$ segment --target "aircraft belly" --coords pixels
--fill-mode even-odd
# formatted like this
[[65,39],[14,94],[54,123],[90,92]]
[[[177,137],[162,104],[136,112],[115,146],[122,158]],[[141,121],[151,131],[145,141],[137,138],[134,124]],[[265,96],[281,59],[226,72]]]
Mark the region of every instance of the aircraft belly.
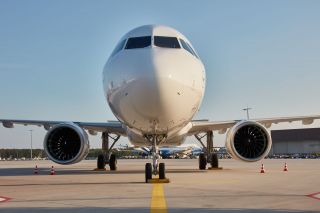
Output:
[[[164,146],[169,147],[178,146],[184,143],[185,140],[187,136],[188,135],[180,132],[176,132],[178,133],[173,134],[160,144],[157,144],[161,147]],[[150,146],[151,144],[143,137],[143,133],[129,130],[128,133],[128,138],[129,140],[132,145],[141,147],[142,146]]]
[[[197,111],[201,101],[202,97],[201,91],[195,90],[187,86],[178,84],[177,82],[167,82],[165,87],[161,88],[160,95],[155,96],[154,91],[144,88],[149,82],[142,80],[138,81],[133,81],[114,91],[108,96],[109,105],[119,119],[123,121],[129,127],[134,128],[146,133],[153,133],[162,134],[177,128],[181,128],[189,122]],[[141,85],[145,85],[142,88]]]

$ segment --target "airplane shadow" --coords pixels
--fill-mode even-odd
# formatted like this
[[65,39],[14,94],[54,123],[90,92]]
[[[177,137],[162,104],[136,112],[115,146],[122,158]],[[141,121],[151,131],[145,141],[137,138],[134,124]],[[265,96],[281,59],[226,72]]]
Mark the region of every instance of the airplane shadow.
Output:
[[[74,213],[72,212],[82,213],[93,212],[98,213],[103,212],[120,213],[124,212],[139,213],[150,212],[150,208],[144,208],[140,207],[140,208],[135,207],[131,208],[123,208],[101,207],[74,207],[70,208],[66,207],[51,207],[53,208],[45,207],[38,207],[40,208],[32,207],[14,207],[12,208],[1,208],[1,213],[20,213],[29,212],[38,213],[42,212],[51,213],[61,212],[68,213]],[[220,213],[309,213],[314,213],[318,211],[310,211],[279,209],[247,209],[243,208],[231,209],[207,208],[169,208],[167,211],[175,213],[188,213],[194,212],[207,213],[211,212]],[[155,212],[167,212],[166,209],[151,209]]]
[[26,183],[18,184],[20,183],[14,184],[5,184],[1,185],[0,183],[0,187],[5,187],[22,186],[48,186],[46,185],[55,186],[71,186],[82,185],[80,186],[89,185],[115,185],[120,184],[118,185],[129,184],[146,184],[146,183],[141,181],[135,182],[118,182],[110,181],[108,182],[74,182],[56,183]]
[[[118,169],[120,170],[115,171],[111,171],[107,169],[106,171],[98,171],[82,169],[72,169],[56,168],[55,170],[55,174],[58,175],[79,175],[100,174],[112,175],[121,174],[144,174],[144,170],[121,170],[121,168]],[[3,176],[28,176],[35,175],[34,172],[34,168],[2,168],[4,169],[0,169],[0,177]],[[182,173],[201,173],[206,172],[205,170],[189,169],[167,169],[166,172],[167,174]],[[50,173],[51,168],[38,168],[38,175],[49,175]]]

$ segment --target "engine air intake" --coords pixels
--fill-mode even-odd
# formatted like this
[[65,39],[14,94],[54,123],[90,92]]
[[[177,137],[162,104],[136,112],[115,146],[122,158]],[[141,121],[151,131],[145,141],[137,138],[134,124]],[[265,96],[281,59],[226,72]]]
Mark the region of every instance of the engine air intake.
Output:
[[47,145],[48,152],[49,152],[51,156],[58,160],[67,161],[73,159],[79,153],[81,146],[81,140],[77,133],[72,129],[67,127],[63,128],[60,128],[55,130],[54,134],[50,134],[48,138]]
[[59,164],[71,164],[76,163],[80,161],[85,158],[88,153],[89,149],[89,142],[87,133],[83,129],[77,125],[73,123],[64,123],[55,126],[49,130],[45,138],[44,143],[44,149],[48,157],[53,161]]
[[242,126],[235,134],[234,139],[234,146],[237,152],[242,156],[246,158],[250,158],[250,159],[259,157],[260,156],[265,152],[268,146],[268,136],[260,127],[253,125]]
[[252,121],[241,121],[233,126],[227,133],[226,146],[228,153],[234,158],[245,161],[250,162],[254,162],[262,159],[269,153],[272,144],[272,140],[270,135],[266,128],[259,123]]

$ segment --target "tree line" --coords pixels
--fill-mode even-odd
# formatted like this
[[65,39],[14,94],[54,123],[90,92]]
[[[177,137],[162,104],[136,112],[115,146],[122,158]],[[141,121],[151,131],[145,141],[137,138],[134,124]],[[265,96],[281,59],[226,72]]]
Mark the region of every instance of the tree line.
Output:
[[[31,156],[31,150],[29,149],[0,149],[0,158],[2,159],[6,158],[4,159],[23,158],[30,158]],[[32,153],[33,158],[38,157],[38,158],[42,158],[46,157],[45,153],[43,149],[34,149],[33,148]]]
[[[0,149],[0,158],[3,159],[11,159],[18,158],[16,159],[25,158],[31,158],[31,150],[29,149]],[[112,152],[113,153],[117,155],[117,157],[122,157],[135,155],[129,150],[119,150],[113,149]],[[46,158],[47,156],[44,151],[43,149],[33,149],[32,152],[32,157],[35,158]],[[90,149],[88,154],[87,157],[88,158],[95,158],[100,154],[102,153],[102,149]]]

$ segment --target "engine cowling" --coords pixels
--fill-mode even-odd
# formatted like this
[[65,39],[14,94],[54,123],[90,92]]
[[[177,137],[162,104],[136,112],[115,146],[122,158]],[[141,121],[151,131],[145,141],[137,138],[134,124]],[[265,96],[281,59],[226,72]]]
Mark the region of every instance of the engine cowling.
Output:
[[260,124],[256,122],[252,121],[243,121],[238,123],[229,130],[227,134],[226,145],[227,150],[230,155],[235,159],[242,160],[248,162],[253,162],[258,161],[264,158],[269,152],[271,148],[272,142],[271,136],[266,128]]
[[63,123],[55,126],[50,129],[47,133],[44,140],[44,149],[49,159],[59,164],[73,164],[78,162],[85,158],[89,151],[89,142],[87,133],[82,128],[77,125],[73,123]]

